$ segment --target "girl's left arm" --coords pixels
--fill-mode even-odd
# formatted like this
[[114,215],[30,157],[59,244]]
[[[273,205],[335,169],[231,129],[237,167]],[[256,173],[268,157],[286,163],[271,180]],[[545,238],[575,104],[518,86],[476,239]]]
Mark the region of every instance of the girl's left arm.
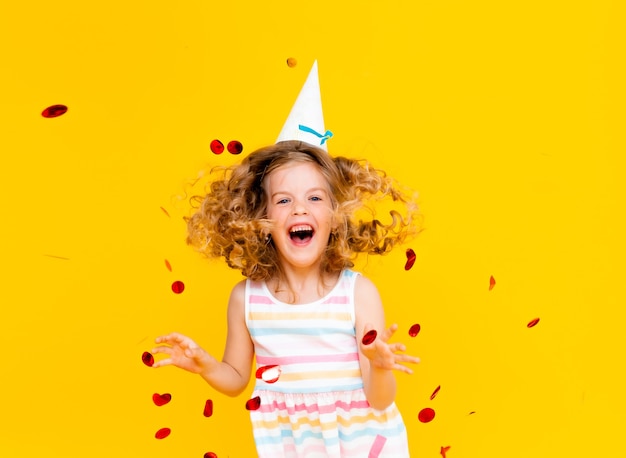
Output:
[[[385,318],[381,298],[375,285],[368,279],[360,275],[356,279],[355,294],[356,336],[360,351],[359,356],[364,385],[364,390],[369,403],[374,409],[381,410],[385,409],[394,401],[396,392],[396,383],[393,371],[399,371],[411,374],[412,370],[403,363],[419,363],[418,358],[401,353],[407,349],[403,343],[390,343],[389,341],[397,329],[397,325],[393,324],[389,328],[385,328]],[[364,334],[371,330],[376,330],[377,338],[367,346],[362,341]]]

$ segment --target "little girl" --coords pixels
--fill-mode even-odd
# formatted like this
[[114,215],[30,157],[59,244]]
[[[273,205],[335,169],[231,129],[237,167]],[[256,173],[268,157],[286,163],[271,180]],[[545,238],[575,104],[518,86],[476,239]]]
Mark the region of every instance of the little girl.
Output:
[[[401,415],[394,403],[396,385],[393,371],[413,373],[404,363],[418,363],[418,358],[404,354],[405,345],[389,342],[398,326],[386,327],[383,309],[377,289],[371,281],[350,269],[357,253],[385,254],[415,232],[416,207],[384,173],[373,169],[366,163],[330,155],[322,149],[300,141],[283,141],[249,154],[240,165],[228,169],[223,178],[211,183],[207,196],[194,198],[198,208],[188,221],[188,242],[210,257],[224,257],[229,267],[241,270],[246,279],[234,286],[228,303],[228,332],[223,359],[219,361],[186,336],[174,333],[155,339],[159,346],[152,351],[169,355],[153,367],[173,365],[198,374],[216,390],[235,397],[245,389],[251,376],[252,359],[256,356],[254,399],[261,402],[249,408],[259,458],[302,457],[409,457],[407,436]],[[404,208],[404,215],[393,209],[389,225],[375,219],[354,221],[355,211],[366,209],[367,202],[387,197]]]

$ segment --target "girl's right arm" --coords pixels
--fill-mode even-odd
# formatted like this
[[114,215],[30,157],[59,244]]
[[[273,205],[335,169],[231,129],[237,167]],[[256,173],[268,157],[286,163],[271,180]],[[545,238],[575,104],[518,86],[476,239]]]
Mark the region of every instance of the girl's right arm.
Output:
[[178,333],[173,333],[156,338],[156,343],[163,344],[151,351],[156,354],[161,353],[169,355],[169,358],[156,362],[153,367],[172,365],[200,375],[205,380],[215,389],[229,396],[236,396],[244,390],[249,382],[254,351],[252,342],[245,323],[244,297],[245,291],[245,280],[235,286],[231,293],[228,306],[228,328],[226,344],[222,361],[218,361],[190,338]]

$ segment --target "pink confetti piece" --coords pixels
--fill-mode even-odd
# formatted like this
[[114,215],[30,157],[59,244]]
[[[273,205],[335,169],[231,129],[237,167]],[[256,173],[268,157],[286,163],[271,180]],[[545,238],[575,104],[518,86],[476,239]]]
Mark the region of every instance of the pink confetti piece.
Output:
[[227,149],[231,154],[236,155],[240,154],[243,150],[243,146],[241,142],[235,140],[228,142]]
[[268,365],[264,366],[258,368],[255,375],[257,379],[261,379],[268,383],[273,383],[277,382],[280,376],[282,371],[279,365]]
[[442,446],[440,449],[440,453],[442,457],[442,458],[446,458],[446,454],[450,449],[452,447],[448,446]]
[[418,417],[419,421],[423,423],[427,423],[433,420],[435,416],[435,411],[431,408],[424,408],[419,412]]
[[417,324],[412,325],[408,332],[409,336],[412,337],[416,337],[419,333],[421,329],[421,328],[420,324],[415,323]]
[[248,400],[245,405],[247,410],[255,410],[259,409],[261,402],[261,397],[257,396],[253,398]]
[[204,454],[204,458],[218,458],[217,454],[216,454],[213,452],[208,452]]
[[170,402],[172,397],[170,393],[158,394],[160,393],[154,393],[152,397],[153,401],[156,406],[162,406]]
[[48,107],[42,111],[41,115],[46,118],[54,118],[60,116],[64,114],[68,111],[68,107],[64,105],[60,104],[56,104],[58,105],[53,105]]
[[368,455],[368,458],[378,458],[385,444],[387,439],[383,436],[377,434]]
[[407,260],[404,267],[405,270],[410,270],[414,264],[416,260],[416,255],[413,249],[409,248],[406,250],[406,254]]
[[490,291],[495,287],[496,283],[496,281],[494,277],[492,276],[490,276],[489,287],[489,291]]
[[161,206],[160,208],[166,216],[170,217],[170,215],[168,211],[163,207]]
[[377,336],[377,330],[373,329],[364,334],[364,335],[362,339],[362,344],[365,345],[369,345],[374,342]]
[[223,144],[220,140],[216,139],[210,142],[210,148],[213,153],[218,155],[224,152],[224,146]]
[[172,268],[170,263],[166,258],[165,261],[165,265],[167,269],[167,270],[171,272],[172,270]]
[[154,358],[152,354],[146,351],[142,355],[142,362],[146,365],[151,367],[154,363]]
[[208,399],[205,404],[204,410],[203,411],[203,415],[206,417],[211,417],[213,413],[213,401],[210,399]]
[[184,291],[185,287],[184,283],[181,281],[174,281],[171,286],[172,291],[177,294],[181,294]]
[[169,436],[171,432],[171,429],[169,428],[160,428],[155,434],[155,438],[158,439],[163,439]]
[[541,318],[536,318],[532,320],[527,324],[528,329],[529,328],[531,328],[535,326],[539,323],[540,319]]
[[441,388],[440,384],[433,392],[430,397],[430,400],[434,400],[434,399],[437,395]]

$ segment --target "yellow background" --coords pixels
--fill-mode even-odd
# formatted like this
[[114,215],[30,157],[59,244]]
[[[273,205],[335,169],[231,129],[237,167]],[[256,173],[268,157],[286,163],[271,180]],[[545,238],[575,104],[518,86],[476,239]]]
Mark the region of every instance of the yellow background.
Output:
[[[423,361],[413,376],[399,375],[398,403],[406,420],[413,456],[439,458],[441,447],[450,446],[447,458],[619,456],[626,422],[624,359],[624,83],[623,10],[619,1],[332,1],[304,2],[118,1],[3,1],[0,7],[0,210],[1,214],[0,457],[201,457],[210,450],[222,458],[249,458],[254,451],[245,403],[250,390],[234,400],[215,393],[197,377],[174,369],[150,370],[140,360],[157,335],[174,330],[188,333],[219,357],[224,346],[226,295],[240,276],[219,261],[207,262],[184,243],[185,188],[205,165],[229,164],[242,158],[225,153],[215,157],[208,148],[211,139],[242,141],[245,153],[274,141],[314,60],[318,60],[326,126],[336,134],[328,145],[332,154],[367,158],[419,192],[426,230],[410,245],[418,255],[413,270],[404,271],[404,248],[384,258],[371,258],[360,266],[379,286],[390,322],[400,322],[399,336]],[[41,110],[53,104],[66,104],[70,110],[60,118],[44,119]],[[172,393],[172,403],[157,408],[150,398],[155,393]],[[419,423],[417,413],[427,406],[437,411],[432,423]],[[184,281],[186,290],[177,296],[169,287],[174,280]],[[214,416],[202,416],[205,399],[214,400]],[[411,339],[406,332],[412,323],[421,323],[422,333]],[[161,427],[172,428],[171,436],[157,441],[153,435]],[[295,68],[285,65],[289,56],[298,59]]]

